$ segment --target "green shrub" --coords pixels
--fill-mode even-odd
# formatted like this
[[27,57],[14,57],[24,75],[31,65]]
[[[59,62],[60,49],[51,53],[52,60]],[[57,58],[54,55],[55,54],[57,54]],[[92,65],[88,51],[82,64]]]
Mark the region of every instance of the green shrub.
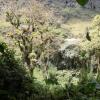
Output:
[[12,49],[11,51],[4,42],[1,42],[0,45],[0,99],[3,100],[18,100],[20,98],[25,98],[26,94],[27,96],[32,95],[30,94],[32,90],[33,92],[32,83],[32,79],[30,78],[25,70],[20,63],[21,62],[17,59],[15,59],[15,53]]
[[47,77],[44,79],[47,85],[48,84],[58,84],[58,81],[56,71],[55,73],[53,72],[48,72],[48,77]]

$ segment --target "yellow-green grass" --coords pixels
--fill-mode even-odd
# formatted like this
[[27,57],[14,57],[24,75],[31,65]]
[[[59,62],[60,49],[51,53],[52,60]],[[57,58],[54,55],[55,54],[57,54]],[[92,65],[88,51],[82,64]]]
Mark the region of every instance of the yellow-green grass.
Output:
[[1,19],[0,22],[0,28],[4,28],[9,27],[12,25],[8,22],[6,22],[6,21]]

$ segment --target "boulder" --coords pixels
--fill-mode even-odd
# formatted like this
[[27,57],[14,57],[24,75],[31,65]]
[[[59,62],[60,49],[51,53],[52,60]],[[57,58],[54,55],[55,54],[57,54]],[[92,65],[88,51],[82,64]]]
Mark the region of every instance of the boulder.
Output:
[[65,39],[64,43],[62,43],[58,51],[54,56],[52,63],[58,67],[58,69],[64,69],[69,68],[67,69],[72,68],[81,67],[81,65],[80,61],[81,63],[79,55],[80,49],[80,44],[81,40],[80,39],[72,38],[70,39]]

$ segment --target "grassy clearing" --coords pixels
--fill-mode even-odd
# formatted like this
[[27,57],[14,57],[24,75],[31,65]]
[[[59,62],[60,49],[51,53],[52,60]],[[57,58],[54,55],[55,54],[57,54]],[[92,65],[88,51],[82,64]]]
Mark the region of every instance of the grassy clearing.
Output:
[[91,21],[94,17],[95,16],[98,14],[100,14],[100,12],[93,10],[91,10],[79,7],[75,8],[66,7],[66,8],[62,10],[62,14],[67,17],[64,18],[68,17],[68,18],[65,22],[65,23],[60,26],[65,29],[70,30],[70,33],[76,37],[82,37],[84,34],[86,27],[92,26],[91,25]]
[[87,27],[89,27],[91,25],[91,21],[85,21],[75,18],[71,19],[67,22],[67,23],[62,25],[63,28],[70,30],[70,33],[74,35],[75,37],[79,37],[83,35],[84,35],[84,33]]

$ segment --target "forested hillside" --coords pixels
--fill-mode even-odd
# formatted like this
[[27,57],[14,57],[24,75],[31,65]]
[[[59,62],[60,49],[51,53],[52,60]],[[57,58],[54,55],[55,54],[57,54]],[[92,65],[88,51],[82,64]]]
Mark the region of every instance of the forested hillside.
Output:
[[100,0],[0,0],[0,100],[100,100]]

